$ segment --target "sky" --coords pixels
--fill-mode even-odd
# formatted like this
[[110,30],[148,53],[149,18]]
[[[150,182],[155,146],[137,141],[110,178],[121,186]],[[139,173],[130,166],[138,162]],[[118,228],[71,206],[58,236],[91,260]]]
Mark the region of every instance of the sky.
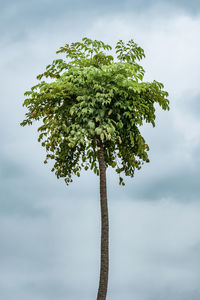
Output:
[[99,178],[91,172],[83,172],[68,186],[60,179],[50,172],[51,166],[42,164],[45,157],[44,149],[37,141],[37,123],[30,127],[19,127],[26,111],[22,106],[25,92],[37,82],[36,78],[53,59],[57,58],[56,51],[66,43],[80,41],[84,36],[101,40],[114,46],[118,40],[128,41],[133,38],[145,51],[146,57],[142,64],[146,71],[145,81],[157,80],[163,82],[169,94],[170,104],[170,112],[163,112],[157,107],[156,128],[145,124],[141,130],[150,148],[149,154],[150,162],[137,171],[134,178],[125,178],[125,187],[118,186],[118,177],[112,169],[107,169],[107,179],[110,225],[110,260],[108,300],[177,300],[200,299],[200,190],[199,186],[200,172],[200,87],[199,83],[200,73],[199,55],[200,51],[200,2],[196,0],[186,1],[181,0],[101,1],[81,0],[67,1],[62,0],[54,1],[41,0],[29,1],[1,1],[0,20],[1,115],[0,122],[0,242],[0,297],[5,300],[81,300],[91,300],[96,298],[99,274],[100,234]]

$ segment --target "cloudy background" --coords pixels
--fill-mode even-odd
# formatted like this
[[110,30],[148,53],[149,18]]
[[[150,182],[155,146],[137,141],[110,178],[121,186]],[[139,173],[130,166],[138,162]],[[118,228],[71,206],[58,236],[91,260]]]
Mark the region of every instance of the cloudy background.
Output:
[[96,1],[65,0],[1,1],[0,32],[0,80],[1,89],[0,146],[0,298],[6,300],[91,300],[95,299],[98,285],[100,241],[99,186],[98,178],[93,173],[85,172],[68,187],[50,172],[50,166],[42,164],[45,156],[44,150],[37,141],[37,125],[25,128],[20,127],[25,111],[22,105],[24,98],[23,93],[36,83],[36,76],[43,71],[45,66],[58,56],[54,52],[67,42],[80,41],[83,36],[102,40],[113,45],[120,39],[126,41],[132,38],[145,50],[146,56],[143,65],[146,70],[145,79],[162,81],[170,95],[171,109],[168,113],[157,109],[157,127],[144,126],[142,131],[150,147],[150,163],[143,166],[133,179],[125,178],[125,187],[118,186],[117,174],[108,169],[108,192],[110,219],[110,266],[108,300],[177,300],[200,299],[200,189],[199,185],[200,167],[200,65],[199,61],[200,45],[199,35],[200,29],[200,5],[198,0],[184,1],[186,0]]

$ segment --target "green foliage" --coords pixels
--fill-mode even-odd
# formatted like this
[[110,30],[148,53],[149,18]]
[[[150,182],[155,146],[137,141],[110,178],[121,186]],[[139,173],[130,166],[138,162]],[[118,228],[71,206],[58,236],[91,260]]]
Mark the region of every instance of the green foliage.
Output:
[[[106,167],[110,166],[114,168],[119,175],[119,184],[125,185],[120,173],[133,177],[136,169],[140,169],[142,164],[149,161],[147,152],[149,148],[139,130],[144,121],[150,123],[155,127],[155,103],[159,104],[164,110],[169,110],[168,93],[163,90],[163,84],[156,81],[143,83],[144,69],[136,62],[145,57],[144,52],[132,39],[125,45],[120,39],[115,48],[118,56],[116,61],[108,53],[112,48],[100,41],[83,38],[81,42],[67,44],[56,52],[65,54],[65,59],[57,59],[47,66],[45,72],[36,77],[41,81],[25,93],[26,98],[23,105],[28,109],[25,120],[20,125],[30,125],[36,120],[42,120],[42,126],[38,127],[39,136],[38,141],[47,149],[45,164],[49,158],[55,161],[53,169],[58,177],[64,177],[67,184],[72,181],[72,174],[79,176],[82,168],[93,170],[95,174],[99,175],[97,150],[97,140],[101,139],[103,143]],[[51,78],[51,83],[40,79],[44,77]]]

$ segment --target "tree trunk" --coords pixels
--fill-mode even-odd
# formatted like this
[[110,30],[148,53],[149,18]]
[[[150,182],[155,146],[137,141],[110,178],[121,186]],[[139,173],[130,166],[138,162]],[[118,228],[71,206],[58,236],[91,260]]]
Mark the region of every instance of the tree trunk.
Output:
[[98,288],[97,300],[104,300],[106,299],[108,280],[109,258],[109,230],[108,213],[107,198],[106,177],[106,170],[104,158],[104,150],[102,141],[99,139],[97,143],[98,155],[99,166],[100,174],[100,193],[101,215],[101,254],[100,271],[99,290]]

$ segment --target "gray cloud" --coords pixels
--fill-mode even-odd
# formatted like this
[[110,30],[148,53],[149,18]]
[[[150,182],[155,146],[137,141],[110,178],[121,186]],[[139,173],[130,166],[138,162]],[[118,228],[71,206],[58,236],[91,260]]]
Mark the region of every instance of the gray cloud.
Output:
[[198,120],[199,120],[200,112],[200,94],[198,93],[188,93],[184,96],[186,97],[180,102],[183,113],[187,115],[188,114],[194,117]]
[[[59,19],[66,19],[69,25],[73,26],[73,32],[78,27],[82,29],[87,25],[88,27],[98,16],[109,15],[115,13],[130,12],[145,13],[146,11],[158,8],[162,13],[168,11],[170,15],[174,11],[184,12],[196,15],[200,12],[200,5],[198,0],[193,0],[189,2],[185,0],[178,0],[174,1],[170,0],[150,0],[132,1],[128,0],[124,1],[94,1],[67,1],[61,0],[57,2],[53,1],[39,0],[33,2],[21,1],[16,2],[11,0],[1,4],[1,35],[3,40],[8,38],[4,29],[10,34],[10,39],[18,41],[25,38],[30,30],[38,29],[48,23],[49,31],[52,31],[55,23]],[[76,20],[75,24],[72,23]]]
[[185,169],[176,174],[171,174],[171,176],[166,176],[162,178],[156,180],[156,182],[153,182],[144,188],[142,188],[135,193],[133,189],[131,194],[145,199],[157,200],[163,198],[178,199],[181,201],[185,201],[198,200],[199,202],[200,197],[199,184],[200,172],[195,170],[191,170],[187,171]]
[[[25,3],[18,1],[18,3],[10,2],[2,5],[4,29],[7,23],[7,30],[1,43],[1,88],[1,105],[2,113],[0,121],[1,148],[0,153],[0,223],[0,237],[1,241],[0,256],[0,286],[2,298],[6,300],[27,299],[89,300],[95,298],[98,283],[100,226],[99,203],[99,185],[98,178],[90,172],[83,172],[81,178],[74,178],[74,183],[67,187],[50,172],[50,166],[43,165],[44,151],[37,142],[36,124],[31,128],[20,128],[19,123],[23,117],[25,111],[21,106],[23,99],[23,92],[35,83],[35,77],[55,56],[55,50],[67,40],[78,40],[83,33],[113,41],[119,36],[124,39],[134,35],[142,42],[148,54],[146,66],[149,68],[148,79],[157,78],[164,82],[171,93],[171,111],[162,113],[158,111],[157,127],[153,129],[146,126],[143,131],[150,148],[151,162],[138,171],[134,179],[127,179],[126,187],[118,187],[117,174],[108,169],[108,193],[110,217],[110,277],[108,298],[116,300],[132,300],[175,299],[180,300],[199,299],[199,227],[200,213],[198,184],[199,144],[198,96],[198,66],[194,54],[199,51],[196,35],[199,30],[198,18],[176,16],[177,10],[172,19],[167,20],[166,16],[161,13],[155,18],[145,10],[137,18],[129,13],[134,4],[124,1],[114,7],[113,1],[109,3],[112,15],[104,2],[93,3],[90,10],[86,2],[75,2],[65,11],[62,6],[49,1]],[[197,2],[178,1],[179,7],[189,5],[187,14]],[[125,12],[121,20],[113,14],[120,10]],[[76,4],[79,23],[72,13]],[[186,71],[196,77],[186,78]],[[191,97],[190,90],[195,90],[195,96]],[[142,7],[145,2],[136,2]],[[149,5],[149,11],[156,7]],[[95,12],[92,17],[89,12]],[[103,18],[105,12],[108,18]]]
[[[169,295],[173,299],[181,299],[187,295],[198,296],[200,291],[197,284],[199,278],[198,267],[198,246],[199,240],[198,235],[199,229],[195,229],[198,224],[198,202],[191,205],[168,201],[164,201],[157,203],[144,203],[140,202],[136,203],[124,200],[124,203],[120,202],[112,203],[111,210],[111,215],[112,223],[111,232],[112,244],[111,249],[113,257],[111,268],[113,267],[114,279],[119,282],[114,299],[132,299],[134,298],[143,300],[157,298],[166,300]],[[119,274],[115,268],[115,264],[121,252],[125,255],[120,259],[121,273]],[[121,205],[124,205],[124,210],[120,212]],[[197,210],[195,214],[193,210],[195,206]],[[126,272],[127,277],[124,277]]]
[[[136,178],[128,181],[127,187],[129,195],[135,199],[154,200],[152,201],[163,199],[175,199],[181,201],[199,201],[200,197],[199,183],[200,173],[198,166],[200,162],[200,154],[199,156],[200,144],[198,147],[194,147],[190,153],[187,153],[188,149],[184,149],[184,142],[182,145],[183,152],[181,153],[179,159],[171,149],[167,149],[171,152],[162,154],[164,155],[159,157],[156,163],[156,152],[153,156],[150,162],[151,166],[145,166],[141,174],[136,174]],[[195,157],[195,164],[192,159],[186,160],[183,158],[188,155]],[[175,139],[172,140],[172,146],[175,142]],[[168,170],[165,169],[168,162]]]
[[[83,201],[80,197],[67,202],[64,198],[57,198],[46,201],[46,208],[49,212],[47,216],[42,216],[32,219],[25,217],[12,217],[1,218],[1,226],[0,233],[2,245],[0,251],[1,269],[0,273],[1,285],[1,295],[6,299],[12,300],[17,297],[24,299],[57,299],[61,300],[68,299],[95,299],[96,289],[98,283],[100,220],[98,199],[90,199]],[[190,295],[196,297],[200,294],[199,285],[199,210],[199,203],[194,203],[190,205],[167,201],[154,203],[135,202],[126,200],[117,202],[111,195],[109,199],[110,219],[110,233],[111,247],[110,276],[108,298],[117,300],[124,299],[130,300],[134,298],[141,300],[153,299],[158,296],[164,300],[170,297],[180,299]]]

